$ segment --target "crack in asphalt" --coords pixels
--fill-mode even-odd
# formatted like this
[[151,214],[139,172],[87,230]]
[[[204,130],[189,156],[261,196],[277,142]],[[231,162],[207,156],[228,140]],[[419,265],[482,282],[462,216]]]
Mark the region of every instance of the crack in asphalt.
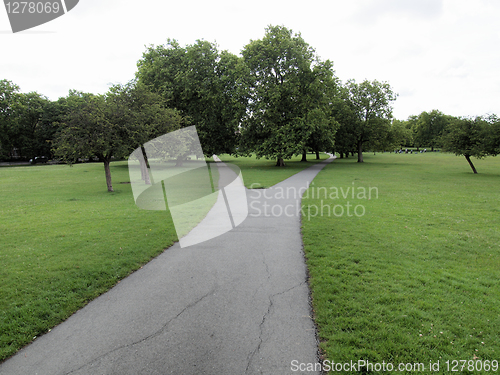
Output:
[[217,287],[214,287],[208,292],[204,295],[195,301],[189,304],[185,307],[176,315],[167,321],[163,326],[153,333],[141,339],[126,345],[122,345],[99,356],[86,363],[78,368],[64,374],[64,375],[68,375],[85,368],[91,364],[91,363],[96,362],[115,352],[125,348],[129,348],[134,346],[145,342],[159,335],[166,329],[169,324],[179,317],[185,312],[199,303],[203,300],[210,295],[215,293]]
[[259,325],[259,342],[257,346],[248,356],[248,362],[245,370],[245,374],[247,374],[250,366],[252,362],[255,355],[259,352],[260,348],[264,341],[262,338],[263,332],[263,326],[266,320],[270,314],[272,307],[274,303],[273,299],[278,296],[282,295],[307,283],[307,280],[306,280],[281,292],[273,294],[269,298],[269,303],[267,311],[265,312],[261,321]]

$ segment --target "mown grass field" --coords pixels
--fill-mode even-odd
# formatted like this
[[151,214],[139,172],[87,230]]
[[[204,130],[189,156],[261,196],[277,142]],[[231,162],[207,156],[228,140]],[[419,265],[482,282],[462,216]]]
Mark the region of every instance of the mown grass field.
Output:
[[[365,154],[365,163],[356,163],[356,158],[336,160],[319,173],[309,191],[309,198],[303,199],[306,215],[302,220],[303,238],[309,271],[315,317],[325,358],[336,363],[365,360],[375,363],[424,363],[429,374],[429,361],[440,362],[440,371],[431,373],[450,373],[445,362],[455,360],[500,361],[500,158],[473,160],[480,174],[474,175],[463,157],[437,153],[415,155]],[[461,369],[458,373],[491,373],[493,371]],[[326,205],[336,209],[328,213]],[[317,189],[314,199],[311,189]],[[364,368],[358,373],[370,373]],[[372,195],[370,200],[368,194],[370,186]]]
[[[0,362],[40,335],[48,331],[80,308],[173,244],[178,239],[169,212],[141,210],[135,204],[131,188],[127,162],[112,162],[111,167],[114,193],[107,193],[103,166],[101,163],[77,164],[72,167],[64,165],[47,165],[0,168]],[[222,156],[223,160],[238,165],[243,171],[245,183],[249,186],[256,182],[273,185],[305,168],[312,163],[298,163],[299,157],[292,160],[286,168],[277,171],[273,161]]]
[[46,332],[88,302],[114,285],[121,279],[161,252],[177,239],[169,214],[165,211],[146,211],[136,208],[129,184],[121,184],[129,180],[126,162],[112,163],[112,174],[115,192],[107,193],[102,164],[78,164],[71,168],[65,165],[53,165],[30,167],[0,168],[0,285],[0,359],[4,359],[29,342],[35,337]]

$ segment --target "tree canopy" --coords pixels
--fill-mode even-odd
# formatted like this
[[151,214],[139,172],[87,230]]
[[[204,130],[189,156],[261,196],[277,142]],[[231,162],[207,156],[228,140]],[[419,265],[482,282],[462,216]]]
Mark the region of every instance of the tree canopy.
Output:
[[355,80],[349,80],[346,85],[348,92],[348,102],[355,116],[352,126],[358,154],[358,162],[363,162],[363,146],[369,142],[373,144],[382,143],[383,139],[390,130],[390,120],[392,117],[392,102],[396,100],[396,96],[387,82],[371,81],[366,80],[358,84]]
[[154,47],[150,45],[138,63],[137,80],[163,97],[166,106],[181,111],[182,115],[189,117],[191,124],[196,126],[204,153],[208,156],[224,153],[234,153],[237,144],[238,128],[240,122],[245,113],[247,104],[247,91],[245,85],[245,68],[242,59],[226,51],[219,52],[215,43],[199,40],[195,44],[181,47],[177,41],[169,39],[165,45]]
[[435,147],[442,147],[442,136],[450,120],[450,117],[437,110],[433,110],[430,112],[423,112],[416,118],[412,128],[413,132],[413,140],[416,147],[430,147],[432,152]]
[[247,115],[242,124],[242,150],[248,152],[255,152],[258,157],[275,158],[279,166],[284,166],[284,159],[303,153],[307,146],[317,148],[331,145],[331,136],[334,132],[329,106],[333,99],[332,95],[336,90],[331,61],[319,62],[314,51],[303,39],[300,35],[282,26],[268,26],[264,38],[250,42],[242,51],[243,58],[248,70],[249,101]]
[[161,98],[156,94],[149,92],[144,86],[133,83],[124,86],[118,85],[113,87],[107,95],[95,95],[87,93],[73,92],[65,99],[68,110],[63,117],[62,129],[54,142],[54,150],[56,155],[70,164],[75,162],[80,158],[89,158],[96,157],[104,163],[105,174],[108,191],[113,192],[110,168],[110,163],[113,157],[124,157],[150,139],[167,132],[179,129],[185,123],[182,117],[176,110],[165,107]]
[[474,173],[478,173],[470,158],[472,156],[478,158],[483,158],[488,155],[488,151],[485,146],[485,142],[487,135],[487,129],[485,121],[480,116],[473,119],[469,118],[455,118],[449,123],[444,141],[444,145],[447,150],[457,155],[463,155],[466,159]]

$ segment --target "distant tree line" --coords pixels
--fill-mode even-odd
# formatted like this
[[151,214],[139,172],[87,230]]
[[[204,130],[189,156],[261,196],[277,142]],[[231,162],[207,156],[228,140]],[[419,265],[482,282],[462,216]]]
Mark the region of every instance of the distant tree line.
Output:
[[464,156],[474,173],[478,173],[470,157],[482,158],[489,156],[497,156],[500,152],[500,120],[496,115],[492,115],[472,117],[455,117],[444,114],[436,109],[430,112],[423,112],[417,116],[411,116],[405,121],[393,120],[393,126],[401,128],[401,147],[414,147],[417,151],[421,148],[425,147],[433,151],[436,149],[441,149],[459,155]]
[[363,162],[363,152],[389,150],[402,147],[442,148],[466,157],[473,168],[470,158],[499,154],[499,120],[494,116],[471,119],[447,116],[438,111],[423,112],[404,121],[394,120],[391,107],[397,96],[387,82],[349,80],[343,84],[335,75],[331,60],[322,61],[300,35],[282,26],[269,26],[262,39],[249,41],[239,56],[218,49],[217,44],[199,40],[191,45],[181,46],[177,41],[168,39],[165,45],[148,47],[139,61],[136,77],[125,85],[115,85],[104,95],[70,91],[68,95],[52,102],[37,92],[21,93],[18,86],[7,80],[0,81],[0,159],[9,159],[15,156],[30,158],[40,155],[56,158],[71,164],[80,159],[95,158],[104,163],[108,190],[113,191],[109,166],[111,158],[126,157],[132,151],[154,137],[191,125],[196,125],[204,153],[208,156],[224,153],[242,155],[255,154],[259,157],[275,159],[278,166],[284,166],[286,159],[299,154],[304,162],[308,152],[335,152],[342,158],[357,154],[358,162]]

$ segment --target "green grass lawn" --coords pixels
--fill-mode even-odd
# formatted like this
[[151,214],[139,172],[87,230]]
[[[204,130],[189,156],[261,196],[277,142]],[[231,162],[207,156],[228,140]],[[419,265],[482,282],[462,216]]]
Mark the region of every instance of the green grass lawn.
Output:
[[[140,210],[134,201],[126,162],[112,162],[111,167],[114,193],[107,193],[103,163],[77,164],[70,168],[65,165],[49,165],[0,168],[0,361],[10,356],[37,336],[46,332],[69,316],[88,302],[112,287],[120,280],[172,245],[177,238],[169,211]],[[223,160],[238,165],[243,171],[243,176],[247,186],[256,183],[266,186],[273,185],[307,167],[313,163],[300,163],[298,157],[291,160],[285,168],[276,168],[273,161],[262,159],[222,156]]]
[[[474,175],[464,158],[441,153],[428,153],[419,155],[365,154],[365,163],[356,163],[356,158],[337,160],[325,167],[309,190],[309,197],[303,200],[305,215],[302,220],[303,238],[309,271],[315,317],[318,326],[322,351],[327,360],[341,363],[362,360],[378,363],[425,363],[428,374],[429,361],[441,361],[440,373],[448,373],[445,360],[500,360],[500,159],[473,160],[480,174]],[[461,373],[492,373],[483,371],[468,371],[466,367]]]
[[4,359],[29,342],[36,336],[46,332],[88,302],[114,285],[121,279],[161,252],[177,240],[170,216],[166,211],[142,211],[135,205],[130,185],[121,183],[129,181],[128,170],[125,162],[116,162],[111,167],[115,193],[107,193],[102,163],[78,164],[71,168],[65,165],[53,165],[30,167],[0,168],[0,294],[0,360]]

